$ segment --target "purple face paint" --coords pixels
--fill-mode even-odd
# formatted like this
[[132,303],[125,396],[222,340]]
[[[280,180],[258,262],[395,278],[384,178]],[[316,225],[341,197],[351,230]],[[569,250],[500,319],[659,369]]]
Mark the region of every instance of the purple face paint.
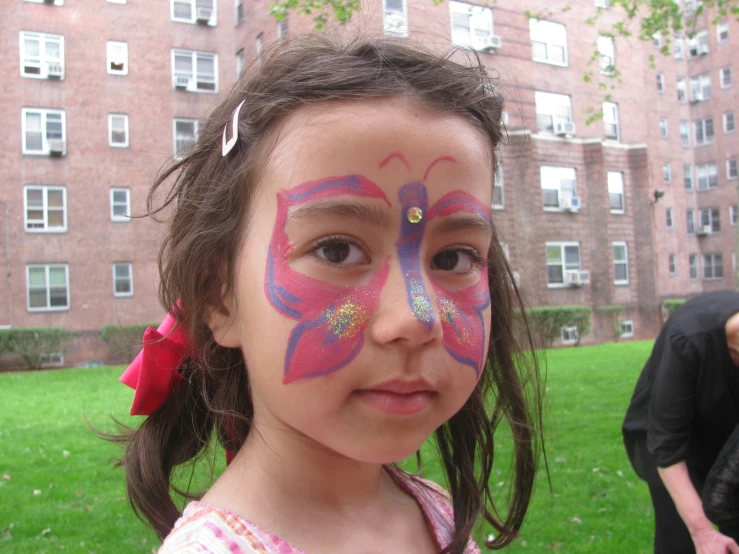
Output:
[[389,274],[389,263],[385,262],[367,284],[351,289],[316,280],[292,270],[287,263],[291,248],[285,229],[289,207],[312,201],[345,195],[379,199],[390,205],[386,196],[376,185],[364,177],[353,175],[344,177],[335,177],[306,183],[277,195],[277,215],[270,242],[265,279],[265,292],[271,305],[282,314],[299,321],[290,336],[285,357],[283,383],[287,384],[300,379],[329,374],[342,368],[354,359],[363,346],[364,332],[372,314],[378,308],[379,294]]

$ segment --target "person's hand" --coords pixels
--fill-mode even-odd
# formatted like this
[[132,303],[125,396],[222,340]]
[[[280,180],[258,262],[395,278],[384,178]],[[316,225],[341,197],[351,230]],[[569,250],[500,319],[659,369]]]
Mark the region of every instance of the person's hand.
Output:
[[739,554],[739,547],[735,541],[729,537],[722,534],[711,526],[707,526],[693,532],[692,537],[696,550],[696,554]]

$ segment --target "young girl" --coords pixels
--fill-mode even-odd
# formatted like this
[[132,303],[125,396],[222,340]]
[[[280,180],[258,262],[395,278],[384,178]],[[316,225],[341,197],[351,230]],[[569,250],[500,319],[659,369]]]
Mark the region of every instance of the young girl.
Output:
[[[132,414],[149,415],[140,428],[122,437],[128,494],[134,508],[164,540],[160,553],[465,553],[480,552],[470,537],[478,517],[495,529],[486,546],[500,549],[516,537],[531,497],[536,467],[540,417],[536,363],[530,360],[524,376],[513,329],[513,314],[522,306],[494,228],[490,210],[503,103],[500,94],[478,63],[468,67],[389,39],[340,45],[324,36],[305,36],[277,47],[261,66],[249,69],[204,125],[195,148],[157,178],[148,200],[151,214],[153,193],[173,174],[177,179],[164,204],[172,210],[169,231],[160,254],[160,299],[171,312],[158,331],[148,330],[143,351],[121,379],[136,389]],[[173,469],[203,453],[213,440],[225,447],[229,464],[208,491],[179,512],[170,494]],[[493,465],[493,434],[502,417],[511,425],[514,444],[514,474],[507,506],[499,512],[488,485]],[[450,491],[400,470],[394,463],[413,455],[433,432]]]

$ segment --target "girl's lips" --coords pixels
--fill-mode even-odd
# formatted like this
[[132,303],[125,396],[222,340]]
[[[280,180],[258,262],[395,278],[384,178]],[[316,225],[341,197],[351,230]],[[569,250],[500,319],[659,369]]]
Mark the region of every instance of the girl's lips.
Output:
[[437,393],[430,390],[418,390],[414,392],[402,393],[379,389],[363,389],[353,392],[357,397],[370,406],[382,412],[390,415],[407,416],[414,415],[422,411],[430,405]]

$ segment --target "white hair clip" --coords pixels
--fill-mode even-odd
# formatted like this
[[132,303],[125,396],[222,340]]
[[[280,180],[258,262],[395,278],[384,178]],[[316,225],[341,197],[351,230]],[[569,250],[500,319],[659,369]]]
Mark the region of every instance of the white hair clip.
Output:
[[233,148],[236,144],[238,137],[238,121],[240,110],[246,100],[243,100],[234,111],[233,116],[232,127],[233,127],[231,140],[226,140],[228,124],[225,126],[223,131],[222,150],[222,156],[225,157]]

